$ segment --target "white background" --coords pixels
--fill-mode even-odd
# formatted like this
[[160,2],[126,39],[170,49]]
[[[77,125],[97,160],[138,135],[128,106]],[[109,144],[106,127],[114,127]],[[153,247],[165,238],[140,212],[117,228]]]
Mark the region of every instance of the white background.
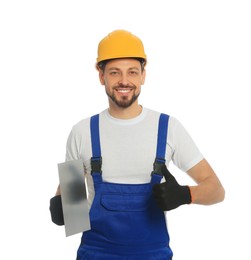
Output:
[[[147,107],[167,113],[178,118],[187,129],[220,178],[226,190],[226,198],[224,202],[210,207],[193,205],[181,207],[174,211],[168,213],[171,244],[174,254],[174,260],[251,259],[250,244],[250,173],[250,128],[251,47],[251,15],[250,1],[239,0],[183,1],[144,1],[134,0],[120,1],[110,0],[74,1],[54,0],[32,1],[25,0],[21,1],[3,0],[0,4],[0,111],[1,133],[0,137],[1,179],[0,193],[1,203],[1,212],[0,231],[1,241],[0,259],[75,259],[77,248],[80,242],[80,235],[65,237],[64,228],[51,223],[49,211],[49,199],[54,195],[58,182],[57,164],[64,161],[66,140],[73,124],[86,117],[107,108],[107,100],[103,87],[99,84],[97,72],[94,67],[98,42],[110,32],[116,29],[126,29],[140,37],[144,43],[148,59],[146,82],[142,89],[140,103]],[[183,173],[172,167],[172,171],[181,183],[191,183]]]

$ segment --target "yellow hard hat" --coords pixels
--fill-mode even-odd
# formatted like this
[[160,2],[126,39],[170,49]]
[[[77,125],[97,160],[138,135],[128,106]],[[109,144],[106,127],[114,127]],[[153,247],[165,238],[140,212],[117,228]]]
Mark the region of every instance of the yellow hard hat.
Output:
[[144,47],[142,42],[138,37],[127,31],[123,30],[115,30],[109,34],[104,38],[101,40],[98,46],[98,52],[97,63],[106,60],[120,58],[141,58],[145,60],[146,62],[146,55],[144,51]]

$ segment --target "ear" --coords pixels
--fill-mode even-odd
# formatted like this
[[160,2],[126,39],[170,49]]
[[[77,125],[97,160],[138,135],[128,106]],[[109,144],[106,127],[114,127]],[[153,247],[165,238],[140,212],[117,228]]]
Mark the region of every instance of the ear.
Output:
[[97,66],[96,68],[97,68],[99,74],[99,78],[101,85],[105,85],[104,74],[103,70],[101,69]]
[[144,85],[145,81],[146,74],[146,70],[144,69],[142,73],[141,85]]

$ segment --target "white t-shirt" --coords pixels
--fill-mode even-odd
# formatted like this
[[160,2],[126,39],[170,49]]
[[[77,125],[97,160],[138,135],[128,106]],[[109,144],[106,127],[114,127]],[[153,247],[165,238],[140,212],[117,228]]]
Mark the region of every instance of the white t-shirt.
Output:
[[[143,107],[141,114],[135,118],[126,120],[114,118],[110,115],[107,109],[100,113],[99,122],[100,139],[102,160],[102,177],[104,181],[116,183],[128,183],[132,184],[145,183],[150,181],[154,161],[156,156],[157,140],[158,125],[160,113]],[[190,136],[178,120],[170,116],[169,120],[166,150],[166,166],[172,160],[177,167],[183,171],[187,171],[203,159],[203,156]],[[92,178],[90,174],[91,169],[90,162],[92,155],[90,132],[90,118],[86,118],[73,126],[72,130],[68,138],[66,154],[66,161],[82,159],[84,166],[88,192],[88,201],[90,206],[94,196],[94,190]]]

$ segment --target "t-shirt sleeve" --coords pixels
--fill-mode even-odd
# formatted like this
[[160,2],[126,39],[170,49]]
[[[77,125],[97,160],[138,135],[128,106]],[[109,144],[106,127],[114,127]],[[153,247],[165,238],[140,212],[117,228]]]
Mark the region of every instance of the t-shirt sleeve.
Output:
[[180,169],[185,172],[186,172],[198,163],[203,159],[203,156],[192,138],[188,132],[180,122],[175,118],[171,117],[170,123],[170,129],[168,133],[168,141],[170,144],[172,148],[173,153],[172,156],[172,160],[174,164],[175,165]]
[[74,128],[73,128],[70,133],[67,140],[66,149],[66,157],[65,159],[66,161],[77,160],[79,159],[79,137],[77,133]]

